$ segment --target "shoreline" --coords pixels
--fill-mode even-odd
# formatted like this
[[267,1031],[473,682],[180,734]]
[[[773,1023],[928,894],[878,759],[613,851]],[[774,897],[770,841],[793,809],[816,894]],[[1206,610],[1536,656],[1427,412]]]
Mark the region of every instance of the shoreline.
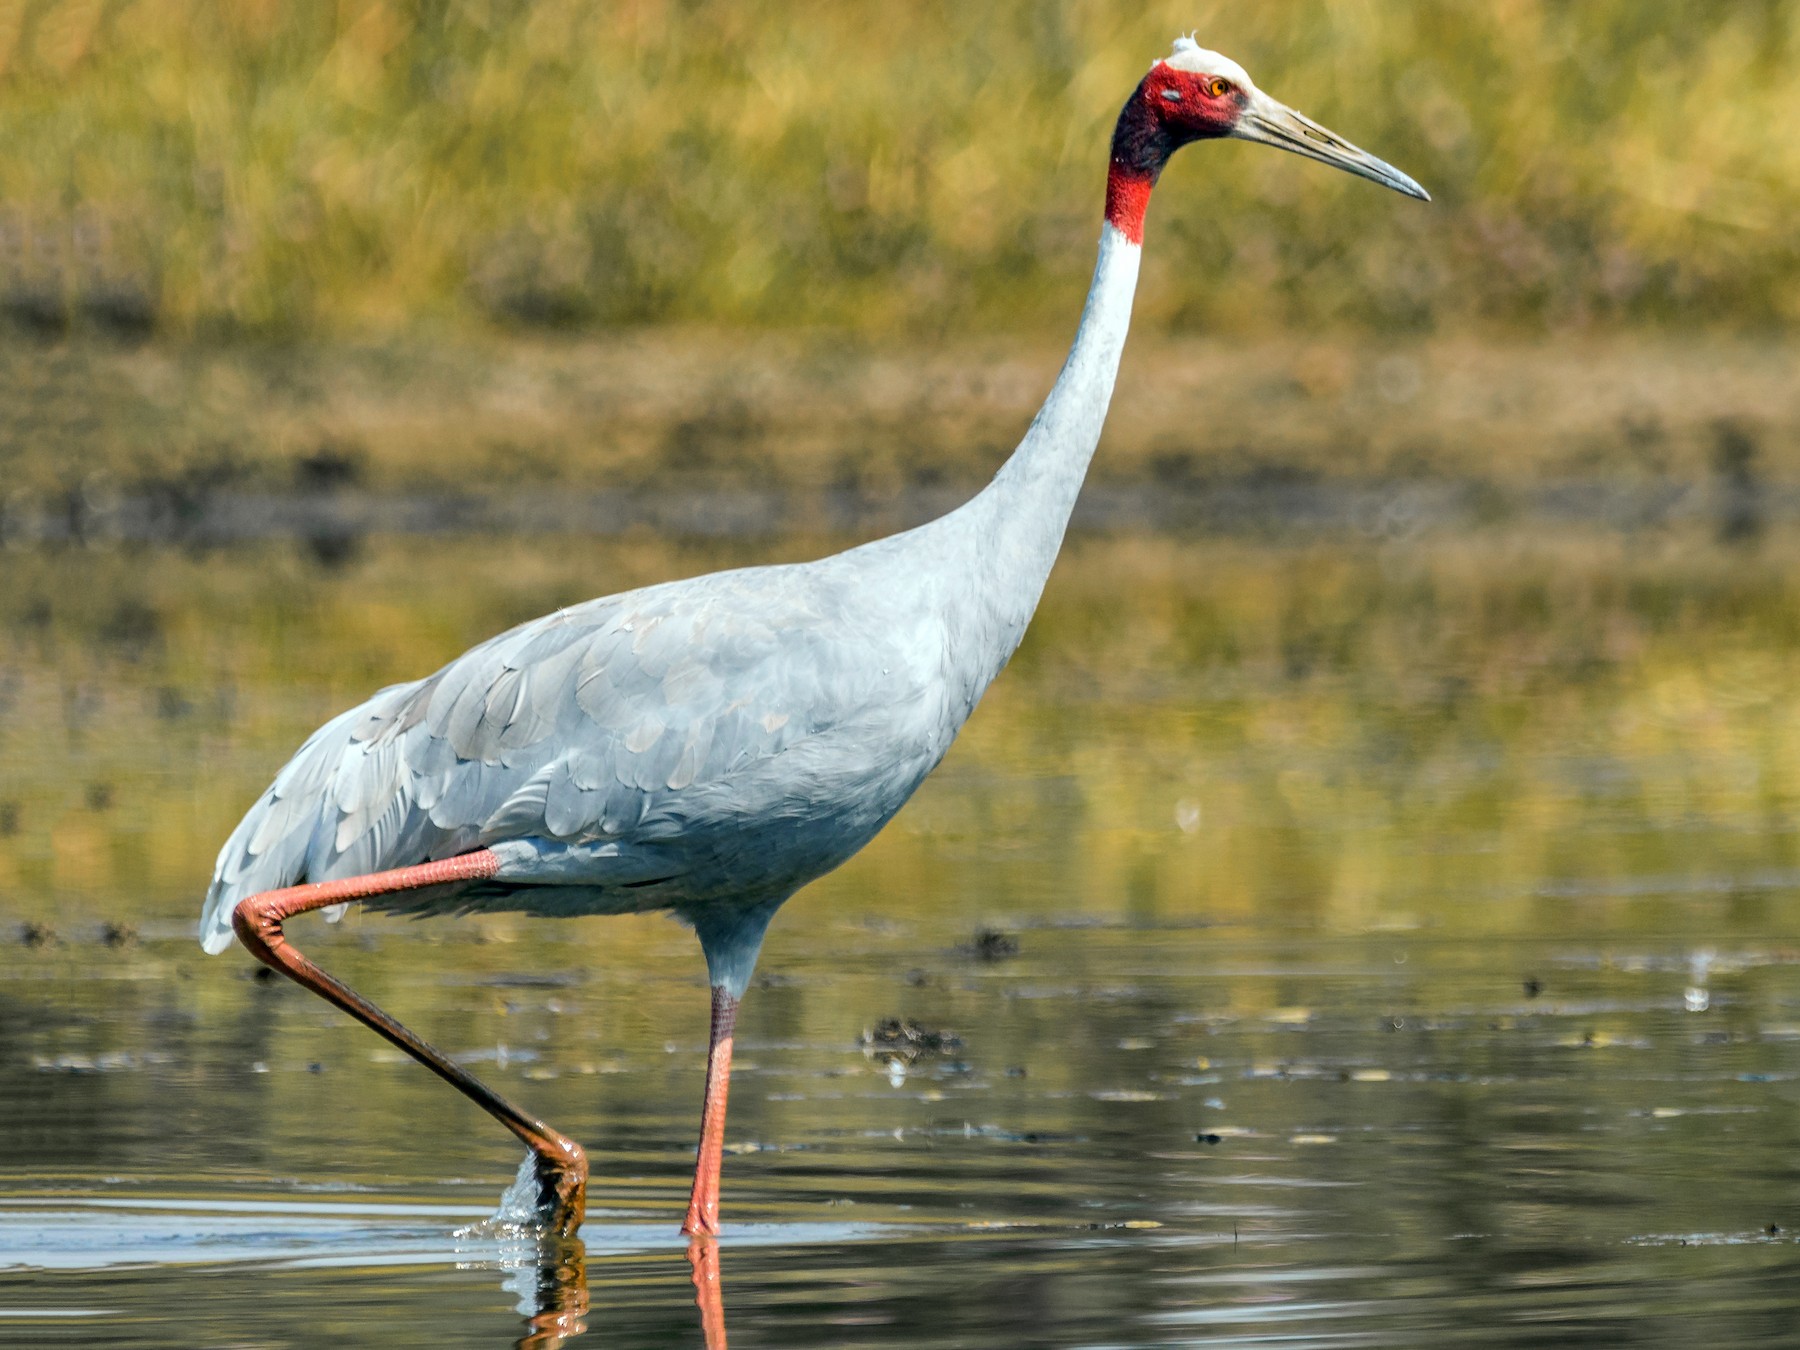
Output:
[[[1061,339],[1003,351],[1000,339],[876,353],[824,336],[652,331],[604,339],[213,348],[172,343],[0,345],[0,532],[15,540],[83,535],[87,519],[113,518],[125,538],[281,532],[281,517],[361,528],[496,528],[546,515],[582,532],[645,524],[710,532],[784,528],[785,520],[896,528],[949,508],[983,486],[1022,434],[1062,360]],[[1702,510],[1722,497],[1786,515],[1800,474],[1800,347],[1771,339],[1596,337],[1556,344],[1459,339],[1205,340],[1143,336],[1128,351],[1079,524],[1229,519],[1357,520],[1374,497],[1428,520],[1593,508],[1626,518]]]
[[[573,494],[540,490],[473,494],[205,491],[174,499],[165,494],[72,493],[50,501],[13,499],[0,508],[0,544],[13,549],[60,546],[171,545],[216,549],[277,540],[299,541],[325,562],[335,561],[367,538],[386,536],[500,536],[629,537],[640,534],[702,540],[820,535],[871,538],[923,524],[967,501],[967,491],[945,487],[874,496],[847,490],[670,489]],[[1202,484],[1093,482],[1084,489],[1071,522],[1071,535],[1146,533],[1177,536],[1316,535],[1400,539],[1441,531],[1560,523],[1625,532],[1701,524],[1725,543],[1752,539],[1767,527],[1800,520],[1800,484],[1750,485],[1721,476],[1713,481],[1567,479],[1506,489],[1482,480],[1271,482],[1253,478]]]

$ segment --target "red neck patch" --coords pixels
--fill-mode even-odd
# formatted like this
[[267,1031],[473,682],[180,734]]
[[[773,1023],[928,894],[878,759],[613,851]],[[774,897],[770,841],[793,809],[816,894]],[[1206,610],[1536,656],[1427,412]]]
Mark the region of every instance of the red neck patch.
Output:
[[1126,167],[1116,160],[1110,165],[1106,193],[1105,218],[1133,244],[1142,245],[1145,215],[1155,181],[1153,175]]
[[1168,68],[1159,62],[1134,92],[1122,109],[1112,137],[1106,201],[1106,218],[1134,244],[1142,244],[1145,214],[1151,193],[1176,144],[1166,128],[1158,102],[1160,89],[1168,82]]

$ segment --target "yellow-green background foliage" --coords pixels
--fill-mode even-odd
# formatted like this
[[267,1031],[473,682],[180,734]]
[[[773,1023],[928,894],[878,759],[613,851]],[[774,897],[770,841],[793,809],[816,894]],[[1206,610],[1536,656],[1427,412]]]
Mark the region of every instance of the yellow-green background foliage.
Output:
[[1800,314],[1800,0],[1332,0],[797,4],[606,0],[288,3],[258,0],[0,0],[0,301],[26,323],[92,322],[179,332],[383,332],[429,325],[804,324],[927,335],[953,327],[1023,331],[1064,312],[1090,261],[1107,132],[1125,93],[1179,30],[1240,58],[1264,87],[1416,174],[1439,198],[1424,209],[1327,170],[1246,145],[1192,152],[1171,170],[1154,212],[1143,318],[1179,330],[1368,324],[1407,330],[1489,322],[1528,327],[1696,319],[1759,326]]

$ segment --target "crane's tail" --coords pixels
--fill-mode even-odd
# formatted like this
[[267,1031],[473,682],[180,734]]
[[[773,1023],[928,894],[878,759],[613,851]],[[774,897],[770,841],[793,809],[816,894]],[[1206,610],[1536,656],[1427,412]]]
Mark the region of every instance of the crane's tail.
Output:
[[[232,921],[235,907],[248,897],[306,882],[328,882],[447,857],[474,847],[479,833],[474,826],[439,827],[416,799],[404,749],[391,738],[358,736],[357,728],[403,701],[416,686],[397,684],[320,727],[294,755],[242,819],[219,854],[200,919],[198,937],[208,954],[222,953],[235,939]],[[402,910],[444,900],[441,887],[428,894],[409,895],[383,907]],[[344,904],[322,910],[329,921],[342,916]],[[459,892],[471,886],[467,880],[454,883]]]
[[[306,853],[312,830],[292,830],[274,849],[254,854],[249,847],[282,804],[271,789],[251,809],[222,849],[204,904],[197,934],[207,954],[220,954],[234,942],[233,915],[236,906],[251,895],[295,884],[304,877]],[[336,919],[345,908],[339,904],[325,911],[328,918]]]
[[[349,746],[351,727],[364,710],[356,707],[315,730],[245,815],[220,851],[197,930],[201,945],[208,954],[222,953],[234,940],[232,918],[236,905],[251,895],[292,885],[307,877],[310,859],[323,859],[318,847],[327,842],[337,819],[330,789]],[[342,913],[337,906],[327,917]]]
[[222,882],[215,880],[208,890],[199,927],[199,936],[202,947],[210,956],[222,953],[233,941],[234,934],[231,922],[231,913],[238,898],[226,896],[226,888]]

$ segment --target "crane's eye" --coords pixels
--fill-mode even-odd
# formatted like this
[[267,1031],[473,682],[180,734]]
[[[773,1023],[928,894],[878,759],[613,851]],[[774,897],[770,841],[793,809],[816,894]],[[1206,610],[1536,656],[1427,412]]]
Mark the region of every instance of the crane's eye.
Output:
[[1226,79],[1215,77],[1208,82],[1206,87],[1207,93],[1214,98],[1221,98],[1231,92],[1232,86]]

